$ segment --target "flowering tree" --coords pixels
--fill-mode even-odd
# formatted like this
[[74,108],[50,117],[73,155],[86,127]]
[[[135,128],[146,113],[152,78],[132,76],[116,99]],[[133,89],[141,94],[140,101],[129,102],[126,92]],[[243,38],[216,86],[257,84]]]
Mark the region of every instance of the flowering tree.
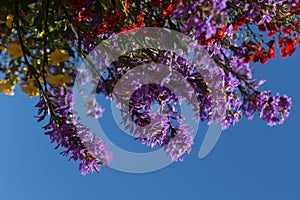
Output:
[[[249,65],[257,62],[263,64],[276,57],[276,48],[280,48],[280,57],[285,58],[291,56],[296,51],[300,29],[299,2],[295,0],[194,0],[190,1],[174,0],[148,0],[142,1],[128,0],[96,1],[82,0],[11,0],[0,2],[0,50],[1,54],[0,67],[1,76],[0,83],[0,92],[6,95],[14,96],[14,89],[18,84],[28,97],[37,97],[37,120],[46,122],[43,128],[52,141],[57,144],[57,148],[64,148],[62,154],[74,160],[80,160],[80,169],[83,174],[99,171],[102,165],[108,165],[111,155],[103,141],[90,132],[88,128],[81,124],[73,110],[74,101],[72,90],[78,70],[78,64],[101,42],[112,36],[143,27],[162,27],[178,31],[189,36],[202,46],[219,68],[224,72],[222,76],[226,111],[220,122],[223,130],[235,124],[244,116],[250,119],[256,114],[270,126],[283,123],[289,114],[292,100],[285,95],[272,95],[271,91],[260,91],[259,87],[265,80],[256,80],[252,75],[253,68]],[[158,119],[155,127],[151,127],[147,133],[142,132],[135,126],[131,127],[137,139],[151,147],[158,146],[163,147],[168,155],[175,161],[183,159],[183,154],[190,152],[193,141],[192,135],[185,125],[181,125],[181,117],[173,105],[180,100],[169,89],[158,84],[149,84],[138,87],[130,99],[130,109],[127,114],[137,125],[144,126],[156,117],[150,111],[152,103],[158,103],[166,115]],[[122,55],[106,69],[108,75],[99,80],[96,92],[111,99],[113,89],[122,76],[129,70],[144,63],[168,63],[188,81],[197,97],[199,109],[198,120],[210,123],[213,119],[211,92],[207,87],[203,77],[183,59],[162,50],[152,49],[143,49]],[[102,116],[104,109],[96,101],[87,102],[89,116],[97,118]]]

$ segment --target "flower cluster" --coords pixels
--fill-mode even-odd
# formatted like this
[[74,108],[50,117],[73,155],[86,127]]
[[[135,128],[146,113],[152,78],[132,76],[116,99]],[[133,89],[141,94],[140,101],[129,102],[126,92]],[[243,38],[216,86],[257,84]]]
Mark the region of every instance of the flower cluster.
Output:
[[[142,143],[153,148],[155,146],[163,147],[169,156],[173,161],[183,160],[183,153],[190,153],[193,142],[193,133],[189,130],[189,126],[182,123],[182,116],[176,110],[175,106],[179,99],[167,88],[154,84],[150,84],[148,85],[144,85],[137,89],[135,93],[131,97],[129,104],[130,105],[127,117],[123,117],[124,123],[125,125],[129,116],[131,119],[137,126],[133,128],[134,123],[128,123],[127,128],[134,129],[134,134],[136,135],[136,139],[142,141]],[[156,103],[159,104],[158,110],[154,112],[151,112],[151,105]]]
[[[45,134],[49,136],[52,142],[56,143],[56,148],[66,148],[61,154],[66,156],[70,155],[70,159],[76,160],[80,159],[81,161],[79,167],[83,175],[96,171],[99,172],[101,165],[107,165],[111,159],[111,155],[106,146],[101,139],[95,137],[95,134],[91,133],[88,128],[80,124],[72,111],[73,97],[70,91],[65,91],[64,88],[55,87],[50,90],[48,95],[46,94],[42,96],[39,102],[36,106],[38,109],[38,121],[44,120],[49,111],[51,115],[48,124],[43,127],[46,131]],[[55,101],[50,100],[55,98]]]
[[[127,0],[105,1],[75,0],[65,1],[44,0],[46,1],[28,0],[23,2],[15,0],[13,6],[10,1],[3,2],[0,11],[0,71],[2,75],[0,82],[0,93],[13,96],[16,85],[20,85],[23,92],[30,97],[39,97],[38,107],[38,121],[43,121],[49,118],[49,122],[43,127],[51,140],[57,144],[56,148],[64,148],[63,154],[74,160],[80,160],[80,169],[83,174],[99,171],[102,165],[108,165],[111,156],[103,141],[88,130],[80,121],[73,111],[74,99],[71,92],[75,78],[80,69],[76,67],[97,45],[110,37],[143,27],[162,27],[182,32],[201,46],[214,62],[215,69],[206,69],[208,76],[216,74],[222,78],[220,83],[224,88],[222,99],[226,111],[221,115],[216,114],[216,104],[212,98],[213,94],[205,80],[210,78],[201,73],[187,60],[166,50],[144,49],[126,53],[108,65],[96,88],[96,92],[104,95],[110,100],[117,99],[119,108],[124,108],[123,102],[127,102],[129,109],[123,110],[125,126],[135,135],[137,140],[150,147],[161,146],[173,160],[183,160],[183,155],[190,152],[193,144],[193,135],[177,108],[181,101],[186,100],[195,107],[200,107],[194,119],[210,123],[216,118],[220,118],[222,127],[226,129],[235,124],[244,116],[251,120],[256,114],[270,126],[283,123],[290,113],[292,103],[290,98],[285,95],[272,95],[271,91],[260,91],[260,86],[265,82],[254,78],[252,63],[259,63],[263,65],[275,57],[278,48],[282,59],[294,54],[298,46],[300,29],[300,13],[299,2],[295,0],[174,0],[170,1],[164,0],[137,1]],[[160,81],[149,84],[142,84],[143,73],[133,80],[128,80],[117,93],[113,92],[126,73],[142,65],[151,63],[162,64],[179,73],[175,78],[177,82],[187,82],[191,87],[191,92],[177,87],[177,93],[166,86],[171,83],[171,73],[157,70],[155,65],[151,65],[152,73],[159,77],[166,75]],[[101,118],[105,111],[95,100],[86,100],[87,116]],[[85,83],[89,76],[79,77]],[[133,88],[134,92],[128,97],[127,92]],[[156,103],[159,108],[153,113],[153,108]],[[198,102],[191,101],[194,96]]]

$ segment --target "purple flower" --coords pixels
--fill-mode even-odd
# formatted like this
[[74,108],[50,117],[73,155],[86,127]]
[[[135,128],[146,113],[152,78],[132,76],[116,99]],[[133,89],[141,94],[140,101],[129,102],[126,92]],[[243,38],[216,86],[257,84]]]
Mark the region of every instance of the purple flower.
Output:
[[263,15],[261,19],[258,23],[258,25],[260,25],[266,22],[268,23],[271,22],[272,18],[274,15],[272,14],[267,14]]
[[92,118],[96,118],[97,119],[102,117],[105,110],[105,108],[104,108],[98,104],[95,98],[93,98],[93,100],[86,101],[85,104],[87,107],[87,114],[86,112],[87,116],[88,116]]
[[174,161],[183,161],[183,155],[186,153],[190,153],[192,145],[194,144],[193,139],[193,135],[188,129],[190,128],[186,125],[180,125],[179,127],[175,128],[176,134],[172,137],[168,143],[164,145],[164,148],[170,158]]
[[79,168],[81,169],[83,175],[95,171],[100,172],[100,165],[107,165],[111,159],[111,155],[108,151],[105,145],[101,139],[97,138],[84,126],[79,123],[75,115],[72,111],[74,100],[71,92],[63,88],[55,87],[56,88],[51,88],[49,96],[42,96],[39,103],[36,105],[39,114],[38,121],[44,120],[48,112],[50,109],[51,116],[48,124],[43,127],[45,130],[45,134],[49,136],[52,142],[56,142],[56,149],[62,147],[65,149],[61,154],[67,157],[70,153],[70,159],[76,160],[80,159],[81,161]]
[[[187,4],[180,4],[174,12],[173,15],[176,18],[183,20],[185,25],[184,24],[183,30],[191,35],[196,35],[197,38],[203,33],[205,33],[206,40],[216,33],[217,28],[221,28],[225,25],[225,21],[226,15],[229,11],[226,6],[227,0],[210,0],[208,1],[191,1]],[[198,5],[202,5],[200,10]],[[205,15],[205,18],[201,17]]]
[[224,83],[226,90],[226,91],[231,92],[235,91],[240,84],[240,82],[233,74],[232,76],[232,72],[231,74],[230,72],[228,76],[224,76],[224,80],[225,84]]

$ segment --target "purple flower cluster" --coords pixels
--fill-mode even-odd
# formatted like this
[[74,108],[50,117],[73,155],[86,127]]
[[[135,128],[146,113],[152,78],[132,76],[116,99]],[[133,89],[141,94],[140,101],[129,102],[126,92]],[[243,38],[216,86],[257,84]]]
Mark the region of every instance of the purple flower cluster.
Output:
[[[79,167],[83,174],[99,171],[102,165],[108,165],[111,157],[104,142],[82,124],[73,109],[74,99],[70,88],[74,86],[74,79],[79,80],[81,86],[88,88],[89,79],[97,77],[92,82],[100,80],[95,93],[102,93],[108,100],[117,100],[117,107],[122,111],[124,125],[139,141],[150,147],[162,147],[173,160],[183,160],[183,155],[190,152],[193,141],[193,134],[179,109],[184,101],[195,111],[196,122],[204,121],[209,124],[217,119],[225,130],[245,116],[252,119],[256,114],[270,126],[283,123],[290,113],[291,99],[284,95],[271,95],[271,91],[258,91],[265,80],[257,80],[253,78],[253,69],[249,63],[256,62],[263,64],[276,57],[276,44],[279,49],[282,58],[292,55],[295,51],[299,41],[300,16],[299,1],[293,0],[223,0],[133,1],[125,0],[117,7],[107,0],[100,8],[97,1],[83,0],[60,1],[55,4],[36,1],[29,4],[16,3],[16,10],[12,14],[9,3],[4,3],[3,16],[4,21],[0,36],[4,42],[0,49],[2,56],[9,55],[9,64],[0,61],[0,65],[8,64],[7,68],[0,66],[0,72],[6,73],[0,90],[6,94],[19,83],[25,88],[24,92],[31,96],[41,95],[40,100],[37,104],[39,122],[49,118],[49,122],[43,128],[57,148],[64,148],[62,154],[80,162]],[[91,98],[93,91],[83,97],[88,117],[99,118],[104,114],[104,108]],[[144,26],[156,27],[151,39],[145,29],[135,34],[130,31]],[[174,31],[182,32],[185,36],[172,44],[174,33],[165,37],[161,33]],[[85,71],[75,67],[83,56],[89,69]],[[23,19],[21,28],[17,21]],[[28,19],[24,16],[34,16],[34,19]],[[11,30],[16,30],[16,34],[11,34]],[[98,52],[98,47],[106,50]],[[47,62],[47,57],[51,57],[51,62]],[[185,45],[187,37],[190,43]],[[190,60],[184,56],[196,58]],[[45,27],[51,24],[49,30]],[[81,94],[87,91],[82,89]]]
[[253,118],[253,116],[256,111],[259,112],[259,117],[266,121],[267,121],[268,125],[271,126],[278,124],[282,124],[284,121],[289,115],[290,110],[292,105],[291,98],[289,98],[285,95],[281,96],[278,94],[274,95],[276,96],[271,96],[271,92],[269,91],[265,91],[267,92],[256,93],[249,95],[247,101],[244,102],[242,107],[243,107],[244,112],[249,118]]
[[[244,53],[231,55],[227,48],[222,47],[217,51],[215,51],[216,45],[207,48],[209,52],[216,52],[214,56],[221,58],[220,63],[221,66],[228,66],[231,68],[223,68],[226,73],[223,77],[225,90],[226,108],[226,113],[221,121],[222,129],[226,129],[235,124],[245,115],[250,119],[253,119],[255,112],[259,112],[259,117],[266,121],[269,126],[272,126],[278,124],[282,124],[289,114],[291,106],[291,99],[285,95],[281,96],[277,93],[273,98],[270,91],[257,92],[259,86],[263,84],[264,80],[260,80],[257,84],[257,80],[252,78],[252,68],[250,68],[249,63],[245,63],[241,57]],[[201,104],[201,107],[209,111],[209,100],[207,103]],[[209,116],[201,109],[201,114],[207,117],[202,119],[209,121]]]
[[223,27],[226,22],[226,16],[229,10],[226,5],[228,0],[192,0],[194,1],[189,1],[187,5],[181,3],[174,12],[173,17],[177,19],[184,19],[184,25],[180,28],[184,31],[193,35],[199,36],[204,33],[206,38],[207,39],[216,33],[217,29]]
[[[122,56],[107,67],[105,75],[99,82],[96,92],[105,94],[107,98],[119,101],[117,105],[120,109],[124,108],[123,102],[129,101],[129,110],[124,111],[123,122],[126,128],[141,142],[152,148],[156,146],[163,147],[169,157],[176,161],[183,160],[183,155],[190,152],[193,141],[193,135],[188,125],[183,124],[181,114],[177,112],[176,105],[184,99],[190,99],[189,103],[199,106],[199,112],[195,118],[210,123],[216,119],[220,120],[223,131],[235,124],[245,115],[251,120],[257,111],[260,117],[271,126],[282,123],[288,117],[291,105],[291,99],[286,96],[276,95],[272,97],[270,92],[257,92],[258,87],[263,83],[252,78],[252,70],[248,62],[243,61],[250,48],[244,43],[240,45],[240,38],[236,32],[243,23],[250,20],[259,25],[270,23],[276,14],[278,5],[282,5],[283,1],[273,0],[248,1],[226,0],[194,0],[179,4],[172,14],[173,18],[182,22],[177,24],[180,30],[194,38],[200,43],[216,63],[215,69],[211,68],[204,69],[201,73],[196,70],[195,66],[178,55],[174,55],[166,50],[143,50],[139,53],[131,52]],[[180,77],[176,78],[177,82],[187,81],[192,88],[192,92],[182,93],[178,97],[168,88],[163,84],[170,82],[171,73],[167,72],[164,79],[159,82],[155,81],[145,86],[139,78],[123,80],[122,84],[124,88],[114,95],[113,91],[122,77],[129,71],[141,65],[154,63],[162,64],[180,73]],[[77,123],[76,128],[82,132],[77,136],[88,152],[88,156],[81,156],[80,169],[86,173],[99,170],[97,163],[104,164],[111,158],[102,141],[91,135],[87,129]],[[87,116],[98,118],[102,116],[104,109],[94,100],[85,102],[88,108]],[[219,91],[221,98],[216,100],[210,88],[219,88],[225,87],[225,91]],[[215,76],[223,77],[223,82],[212,86]],[[107,63],[107,56],[103,54],[95,57],[101,62]],[[151,67],[151,74],[164,73],[156,70],[156,64]],[[225,109],[224,113],[217,107],[221,105],[220,101],[224,101]],[[152,107],[155,103],[159,105],[157,112],[152,112]],[[197,96],[198,102],[191,102],[191,95]],[[232,18],[240,19],[241,22],[229,23]],[[139,71],[139,77],[151,76]],[[126,94],[131,89],[135,90],[133,94]],[[64,111],[59,112],[58,116],[67,114]],[[114,50],[119,49],[118,45],[113,45]],[[89,155],[93,155],[93,159],[89,159]],[[57,143],[62,144],[61,138]],[[171,85],[177,85],[173,81]],[[207,83],[208,79],[212,83]],[[75,158],[79,157],[76,153]],[[220,68],[221,70],[214,70]]]
[[96,118],[97,119],[102,117],[105,110],[105,108],[104,108],[98,104],[98,103],[94,97],[92,100],[89,100],[85,102],[85,104],[87,107],[87,111],[86,115],[92,118]]
[[79,123],[76,117],[72,111],[72,105],[74,101],[73,97],[70,91],[67,91],[63,88],[56,87],[51,89],[48,95],[49,96],[43,95],[36,106],[38,109],[38,121],[44,120],[49,111],[51,115],[48,124],[43,127],[46,131],[45,134],[49,136],[52,142],[57,144],[55,148],[62,148],[66,149],[61,154],[67,157],[70,153],[70,159],[76,160],[80,159],[81,161],[79,167],[83,175],[96,171],[99,172],[101,165],[107,165],[111,159],[111,156],[102,140],[98,138],[85,127]]
[[278,5],[283,5],[281,4],[285,1],[277,0],[264,0],[255,2],[241,1],[237,1],[237,6],[243,8],[243,13],[246,17],[250,19],[255,19],[256,17],[259,21],[258,20],[258,25],[262,24],[266,22],[270,22],[274,16],[275,12],[276,14],[276,9]]
[[[183,153],[189,153],[193,143],[192,138],[192,133],[188,130],[188,126],[181,123],[181,116],[176,110],[175,104],[179,101],[180,97],[178,97],[167,88],[158,83],[154,84],[140,85],[140,79],[127,79],[127,83],[123,82],[123,88],[121,96],[128,98],[125,93],[130,88],[134,88],[134,92],[130,97],[129,108],[128,113],[124,112],[123,122],[128,130],[135,135],[137,139],[148,146],[153,147],[158,146],[163,147],[169,156],[174,160],[182,160]],[[212,45],[204,46],[212,58],[217,58],[217,61],[220,66],[229,66],[229,68],[222,68],[225,74],[217,74],[223,77],[224,95],[226,111],[221,117],[221,125],[224,130],[235,124],[245,115],[252,119],[254,112],[259,112],[262,119],[267,121],[269,125],[274,125],[282,122],[288,115],[291,104],[290,100],[285,96],[281,96],[269,97],[264,100],[259,100],[267,93],[255,91],[262,83],[255,84],[256,80],[251,78],[253,69],[249,65],[249,63],[242,62],[244,53],[242,47],[238,53],[233,54],[230,50],[226,48],[219,41]],[[197,96],[199,109],[198,120],[210,122],[218,117],[214,116],[215,104],[204,78],[189,61],[184,59],[178,55],[174,55],[167,51],[154,51],[152,56],[140,59],[138,55],[131,53],[130,60],[128,56],[125,63],[122,57],[107,69],[108,76],[99,82],[98,89],[98,93],[104,93],[108,96],[119,80],[128,70],[133,69],[137,66],[153,62],[160,63],[173,69],[180,73],[181,77],[177,78],[178,83],[185,80],[189,83],[193,90],[193,94]],[[232,36],[232,26],[229,26],[224,32],[229,36],[227,39],[231,45],[237,44],[237,39]],[[151,106],[154,104],[159,104],[159,111],[155,113],[151,113]],[[209,68],[206,76],[219,72],[214,72]],[[153,65],[151,73],[155,73],[155,65]],[[164,81],[170,81],[166,73]],[[213,79],[213,77],[204,77],[207,79]],[[281,114],[281,120],[277,117]]]
[[[126,128],[134,129],[134,134],[136,135],[136,139],[142,141],[142,143],[153,148],[154,146],[164,147],[164,149],[170,158],[175,161],[183,161],[183,154],[190,152],[193,141],[193,135],[189,129],[188,125],[182,124],[182,117],[176,110],[175,106],[178,101],[176,97],[168,88],[154,84],[147,85],[144,85],[137,90],[135,92],[131,97],[130,102],[130,109],[127,118],[130,117],[134,123],[129,123]],[[160,104],[156,112],[151,112],[151,105],[156,103]],[[124,121],[125,125],[126,121]]]
[[[291,105],[291,100],[286,96],[281,96],[277,95],[273,97],[270,96],[270,92],[258,92],[257,89],[263,82],[252,78],[252,69],[248,63],[244,62],[244,59],[249,50],[246,46],[240,44],[239,38],[235,32],[237,28],[228,22],[234,17],[239,18],[244,23],[249,20],[260,25],[266,23],[270,23],[278,10],[277,7],[283,5],[283,1],[274,0],[252,1],[237,1],[233,0],[223,1],[200,1],[190,1],[187,3],[181,3],[173,13],[174,17],[183,21],[184,26],[180,28],[196,37],[211,56],[224,71],[226,75],[223,75],[225,90],[226,111],[221,122],[222,128],[226,129],[235,124],[241,119],[244,114],[252,119],[255,112],[259,112],[259,115],[262,119],[267,121],[270,126],[283,123],[289,113]],[[197,94],[199,94],[198,99],[200,103],[200,119],[209,123],[212,119],[211,112],[213,108],[212,101],[208,92],[204,90],[199,91],[199,83],[203,82],[198,79],[198,84],[191,82],[194,87]],[[244,14],[239,16],[239,12]],[[250,34],[251,38],[255,36]]]
[[193,139],[193,135],[188,131],[189,127],[186,125],[181,125],[172,130],[177,134],[174,134],[172,138],[164,147],[165,150],[172,159],[173,160],[175,161],[180,160],[178,161],[183,161],[183,154],[188,153],[190,153],[192,145],[194,144]]

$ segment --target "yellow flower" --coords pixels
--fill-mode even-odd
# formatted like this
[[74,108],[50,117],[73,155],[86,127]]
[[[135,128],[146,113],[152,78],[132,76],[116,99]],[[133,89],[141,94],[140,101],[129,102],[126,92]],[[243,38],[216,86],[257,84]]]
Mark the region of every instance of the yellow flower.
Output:
[[47,74],[46,79],[50,85],[63,85],[65,83],[71,83],[71,78],[70,76],[66,74],[52,75]]
[[15,59],[20,57],[24,55],[23,54],[21,46],[18,44],[11,44],[9,48],[8,49],[9,54],[11,58]]
[[0,51],[7,51],[7,48],[4,46],[0,45]]
[[35,97],[39,96],[39,91],[38,87],[35,86],[35,80],[34,78],[30,78],[32,79],[28,79],[26,82],[26,85],[25,86],[21,86],[21,90],[31,98],[31,97]]
[[15,86],[13,86],[8,82],[5,80],[0,80],[0,92],[10,96],[13,96],[14,95],[14,91],[13,90]]
[[25,75],[28,71],[28,69],[24,67],[23,66],[22,71]]
[[49,57],[50,58],[49,63],[53,65],[57,65],[62,62],[64,62],[68,60],[69,60],[69,56],[64,50],[60,50],[56,49]]
[[10,28],[12,28],[12,24],[14,17],[13,15],[9,14],[8,16],[7,14],[6,21],[6,25]]
[[37,87],[33,85],[27,85],[25,86],[21,86],[22,91],[30,97],[35,97],[39,96],[39,91]]

